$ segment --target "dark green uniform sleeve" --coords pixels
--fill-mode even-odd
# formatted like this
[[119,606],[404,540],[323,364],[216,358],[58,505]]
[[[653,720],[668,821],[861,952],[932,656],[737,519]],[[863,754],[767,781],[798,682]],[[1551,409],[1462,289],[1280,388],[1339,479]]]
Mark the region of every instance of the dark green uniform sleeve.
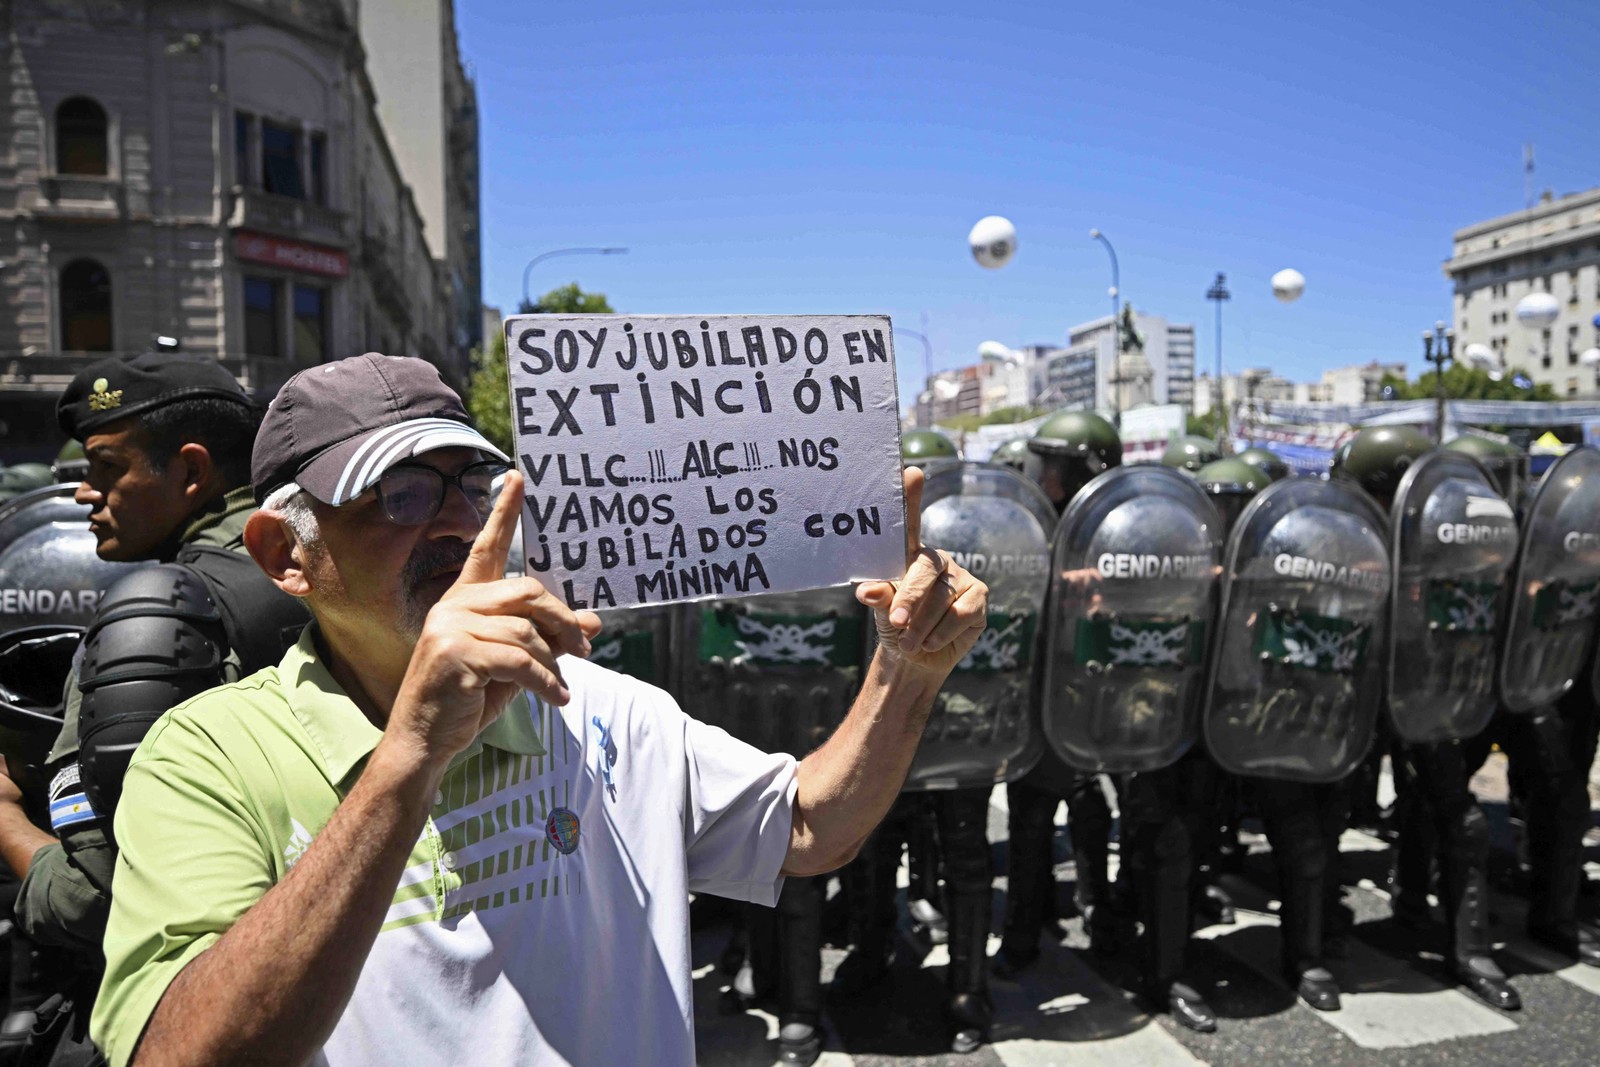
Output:
[[111,879],[114,871],[116,852],[99,825],[74,830],[70,855],[60,844],[46,846],[35,853],[29,872],[21,885],[15,907],[15,916],[23,932],[37,943],[73,949],[98,956],[109,912]]

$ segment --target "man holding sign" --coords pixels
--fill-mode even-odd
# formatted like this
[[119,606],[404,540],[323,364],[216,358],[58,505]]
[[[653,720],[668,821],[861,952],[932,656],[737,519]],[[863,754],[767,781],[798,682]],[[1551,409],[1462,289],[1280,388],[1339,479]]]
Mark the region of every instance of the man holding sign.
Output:
[[251,554],[281,588],[305,601],[316,621],[279,665],[176,707],[152,731],[129,768],[116,835],[122,849],[93,1034],[114,1063],[693,1063],[687,893],[703,891],[772,905],[786,875],[815,875],[846,863],[888,808],[904,779],[937,689],[984,628],[986,586],[916,537],[921,474],[907,473],[909,565],[900,580],[858,586],[883,639],[849,715],[828,742],[803,760],[767,755],[685,715],[664,692],[584,662],[599,620],[564,604],[533,577],[502,578],[524,486],[513,471],[497,501],[490,490],[506,458],[468,426],[459,400],[424,361],[368,355],[300,372],[273,401],[254,450],[253,484],[264,505],[245,531]]

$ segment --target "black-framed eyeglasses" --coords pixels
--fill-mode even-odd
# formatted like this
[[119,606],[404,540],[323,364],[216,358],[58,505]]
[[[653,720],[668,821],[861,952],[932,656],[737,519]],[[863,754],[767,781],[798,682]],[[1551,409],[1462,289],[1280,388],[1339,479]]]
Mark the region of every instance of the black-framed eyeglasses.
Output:
[[383,472],[376,485],[377,495],[386,517],[395,524],[409,526],[426,524],[438,514],[449,486],[456,485],[482,518],[488,518],[497,496],[497,483],[509,470],[508,465],[497,460],[488,460],[469,465],[453,476],[421,463],[396,465]]

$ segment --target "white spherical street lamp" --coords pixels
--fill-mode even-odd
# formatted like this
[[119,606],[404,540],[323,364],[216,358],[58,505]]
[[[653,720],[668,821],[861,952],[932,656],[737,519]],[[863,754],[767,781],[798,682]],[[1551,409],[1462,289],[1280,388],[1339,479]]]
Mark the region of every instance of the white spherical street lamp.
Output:
[[1274,296],[1281,302],[1292,303],[1303,295],[1306,283],[1305,277],[1297,270],[1291,268],[1277,271],[1271,278],[1271,285]]
[[1015,255],[1017,238],[1015,226],[1005,217],[991,215],[981,219],[972,227],[968,238],[973,257],[979,265],[987,269],[997,269],[1006,265]]

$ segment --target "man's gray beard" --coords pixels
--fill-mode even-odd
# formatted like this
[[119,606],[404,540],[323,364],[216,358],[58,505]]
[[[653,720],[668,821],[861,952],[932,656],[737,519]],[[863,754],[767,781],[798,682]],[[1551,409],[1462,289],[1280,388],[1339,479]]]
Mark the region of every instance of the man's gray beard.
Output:
[[436,600],[425,601],[419,588],[423,582],[443,571],[457,569],[463,566],[470,554],[471,544],[457,540],[435,541],[425,539],[417,546],[402,572],[402,597],[399,624],[403,635],[414,644],[420,637],[427,615]]

